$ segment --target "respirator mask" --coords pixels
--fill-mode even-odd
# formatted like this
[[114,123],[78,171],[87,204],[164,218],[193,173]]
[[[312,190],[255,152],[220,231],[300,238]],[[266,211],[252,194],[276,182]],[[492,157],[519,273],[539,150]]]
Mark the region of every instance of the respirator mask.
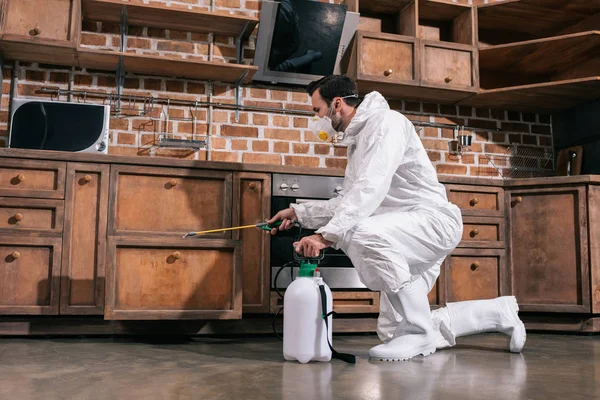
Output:
[[[309,119],[308,127],[318,140],[325,142],[329,142],[333,144],[341,144],[343,141],[345,136],[343,132],[341,133],[335,130],[330,116],[333,112],[333,108],[330,108],[328,113],[326,116],[322,117],[315,116]],[[351,98],[358,98],[357,93],[352,95],[344,96],[340,99]]]

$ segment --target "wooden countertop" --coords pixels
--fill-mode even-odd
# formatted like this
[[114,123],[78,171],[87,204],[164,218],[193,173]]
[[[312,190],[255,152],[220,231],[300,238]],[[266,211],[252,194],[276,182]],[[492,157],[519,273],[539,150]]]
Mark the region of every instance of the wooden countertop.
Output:
[[[175,159],[159,157],[107,155],[103,154],[81,153],[3,148],[0,148],[0,158],[32,159],[54,161],[120,164],[147,166],[191,168],[249,172],[282,173],[306,175],[335,176],[343,176],[345,171],[338,169],[297,167],[293,166],[280,166],[265,164],[256,164]],[[509,180],[455,176],[440,176],[439,181],[445,184],[457,184],[479,186],[491,186],[509,188],[532,186],[590,183],[600,185],[600,175],[583,175],[580,176],[519,179]]]

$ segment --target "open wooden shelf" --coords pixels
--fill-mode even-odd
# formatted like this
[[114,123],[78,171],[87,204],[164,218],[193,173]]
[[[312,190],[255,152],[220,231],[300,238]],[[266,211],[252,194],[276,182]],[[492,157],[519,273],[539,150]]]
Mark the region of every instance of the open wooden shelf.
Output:
[[210,33],[226,36],[237,36],[241,34],[243,38],[247,38],[252,32],[258,23],[258,19],[254,17],[239,16],[205,11],[195,11],[187,9],[180,9],[164,6],[126,3],[120,0],[82,0],[82,13],[85,20],[116,23],[120,22],[122,6],[126,6],[128,21],[130,25],[178,30],[187,32]]
[[452,20],[458,17],[462,14],[471,10],[473,6],[454,3],[450,3],[445,1],[427,0],[419,0],[418,14],[420,19],[423,19],[437,21],[441,21]]
[[[504,2],[482,5],[478,7],[479,40],[484,43],[497,44],[529,40],[569,33],[578,31],[572,30],[573,26],[591,17],[599,12],[597,1],[585,0],[508,0]],[[588,27],[584,30],[592,29]]]
[[370,14],[374,13],[381,14],[394,13],[398,13],[408,5],[414,2],[414,0],[359,0],[359,10],[361,14],[365,13]]
[[600,99],[600,76],[560,81],[487,90],[483,90],[478,94],[463,101],[458,104],[486,108],[505,109],[518,111],[537,112],[543,111],[548,112],[570,108],[583,103]]
[[166,56],[147,55],[131,53],[80,48],[78,52],[79,67],[99,70],[116,71],[118,66],[119,56],[123,55],[125,72],[150,75],[164,76],[203,80],[212,80],[233,83],[246,71],[248,71],[245,81],[248,82],[257,70],[256,66],[204,61],[188,60]]
[[523,74],[540,74],[545,75],[558,73],[577,66],[594,57],[600,56],[600,31],[586,32],[528,41],[481,48],[479,52],[479,62],[481,70],[487,70],[495,73],[499,71],[506,72],[517,72]]

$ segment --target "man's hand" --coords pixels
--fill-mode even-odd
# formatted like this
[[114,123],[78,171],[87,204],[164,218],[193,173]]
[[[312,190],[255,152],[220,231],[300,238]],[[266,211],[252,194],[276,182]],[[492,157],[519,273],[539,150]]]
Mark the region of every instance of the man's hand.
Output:
[[293,244],[296,252],[306,257],[318,257],[321,250],[330,247],[333,243],[326,240],[319,233],[314,235],[308,236],[301,239],[300,241]]
[[279,229],[279,231],[284,231],[288,230],[292,228],[295,221],[297,221],[297,217],[293,208],[288,208],[278,212],[274,217],[267,221],[268,224],[272,224],[278,221],[282,221],[280,226],[271,230],[271,234],[275,235]]

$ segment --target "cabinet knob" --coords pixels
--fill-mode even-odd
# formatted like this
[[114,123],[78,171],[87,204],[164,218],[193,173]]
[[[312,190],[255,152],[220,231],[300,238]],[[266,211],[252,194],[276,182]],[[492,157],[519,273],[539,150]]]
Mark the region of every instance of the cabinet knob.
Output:
[[471,237],[475,237],[476,236],[479,234],[479,230],[476,228],[474,228],[471,232]]
[[29,31],[30,36],[38,36],[41,32],[41,30],[37,27]]
[[90,175],[85,175],[83,179],[83,181],[87,183],[91,182],[92,178]]
[[250,182],[248,186],[251,190],[256,190],[257,186],[256,182]]
[[470,205],[473,206],[477,205],[479,203],[479,199],[475,197],[470,200]]
[[387,69],[389,70],[384,71],[384,75],[386,76],[390,76],[393,72],[393,70],[391,69]]
[[450,83],[452,80],[452,78],[450,77],[446,77],[445,80],[446,83]]
[[23,182],[25,180],[25,176],[22,174],[18,174],[16,177],[17,184]]
[[517,198],[516,196],[514,200],[515,202],[516,203],[521,203],[523,199],[522,198],[521,196],[517,196]]
[[480,267],[480,263],[476,261],[477,262],[472,263],[470,267],[472,271],[474,271]]
[[12,259],[14,259],[15,260],[20,258],[20,253],[17,251],[13,251],[11,254]]
[[172,256],[175,260],[179,260],[181,257],[181,253],[179,251],[175,251],[172,255]]
[[14,215],[14,219],[17,221],[22,221],[23,217],[23,214],[21,213],[17,213]]
[[169,182],[169,186],[172,187],[174,187],[178,184],[177,183],[176,179],[171,179]]

